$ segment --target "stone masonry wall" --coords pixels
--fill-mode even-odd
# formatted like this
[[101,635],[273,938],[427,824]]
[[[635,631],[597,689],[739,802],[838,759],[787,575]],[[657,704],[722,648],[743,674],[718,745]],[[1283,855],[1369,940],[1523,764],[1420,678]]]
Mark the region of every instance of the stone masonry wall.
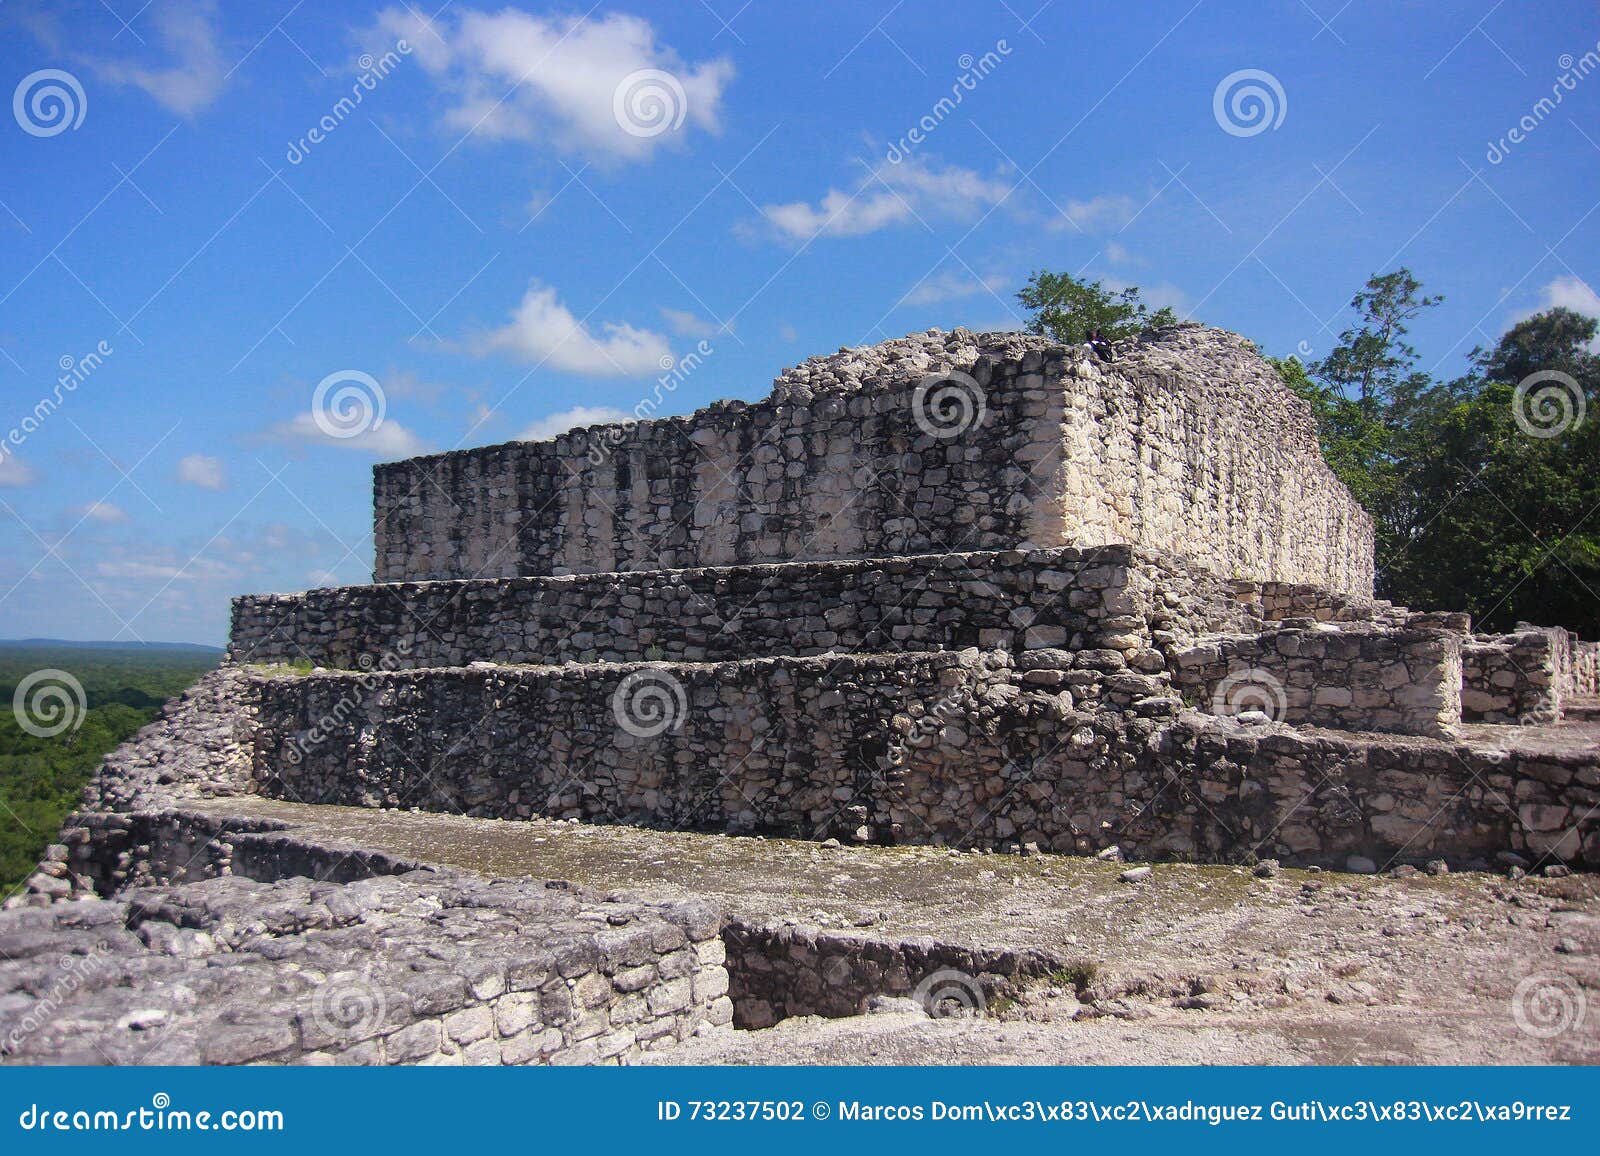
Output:
[[0,1056],[35,1062],[145,1064],[617,1064],[700,1031],[725,1029],[732,1019],[718,912],[706,903],[628,904],[533,880],[485,880],[455,872],[419,872],[339,883],[296,877],[267,882],[227,875],[187,883],[134,888],[116,897],[0,912]]
[[1257,709],[1279,722],[1355,731],[1380,731],[1428,735],[1445,735],[1462,720],[1462,636],[1441,630],[1378,629],[1357,624],[1341,629],[1325,626],[1283,629],[1255,635],[1214,637],[1175,655],[1174,683],[1191,703],[1217,714]]
[[301,595],[254,595],[235,598],[229,660],[242,664],[303,663],[340,669],[457,666],[476,661],[533,664],[597,661],[722,661],[769,656],[958,649],[970,646],[1018,650],[1046,644],[1074,649],[1149,648],[1151,626],[1193,633],[1219,617],[1233,625],[1242,615],[1221,585],[1127,546],[1032,552],[995,552],[661,572],[372,585],[311,591]]
[[377,582],[679,568],[782,561],[1128,542],[1186,555],[1227,577],[1307,583],[1367,596],[1372,586],[1372,524],[1321,460],[1309,412],[1243,338],[1197,326],[1178,326],[1120,345],[1115,363],[1100,363],[1080,349],[1013,334],[932,333],[808,362],[780,378],[769,401],[720,403],[690,416],[572,432],[547,443],[518,442],[383,465],[374,469]]
[[[303,801],[426,809],[508,819],[537,815],[685,829],[757,832],[804,838],[998,847],[1033,842],[1045,850],[1092,853],[1115,841],[1132,857],[1226,861],[1253,854],[1342,867],[1348,856],[1488,862],[1498,850],[1557,854],[1573,862],[1600,862],[1600,784],[1590,754],[1485,753],[1457,744],[1252,727],[1189,713],[1107,652],[1043,651],[1023,656],[937,654],[868,659],[789,659],[679,667],[609,666],[403,672],[365,678],[333,674],[265,680],[257,771],[266,794]],[[646,687],[656,694],[655,732],[644,734],[627,706]],[[1122,697],[1127,713],[1080,708],[1080,699]]]
[[1469,637],[1462,649],[1463,680],[1462,718],[1470,722],[1515,723],[1556,722],[1561,718],[1563,700],[1573,683],[1571,635],[1563,629],[1525,627],[1510,635]]

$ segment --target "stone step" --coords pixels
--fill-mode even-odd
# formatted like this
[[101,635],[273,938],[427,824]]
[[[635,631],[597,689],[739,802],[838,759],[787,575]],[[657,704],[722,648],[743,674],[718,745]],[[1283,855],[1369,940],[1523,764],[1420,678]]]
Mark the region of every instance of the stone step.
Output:
[[308,665],[342,669],[399,669],[465,665],[474,661],[533,664],[604,661],[728,661],[769,656],[952,650],[972,646],[1020,651],[1040,647],[1136,652],[1151,646],[1151,628],[1190,633],[1214,618],[1234,622],[1245,612],[1226,584],[1129,545],[1032,551],[990,551],[877,559],[539,577],[382,584],[241,597],[235,601],[230,656],[236,663]]
[[1508,848],[1577,862],[1600,857],[1600,820],[1570,805],[1598,780],[1594,750],[1481,750],[1451,741],[1249,726],[1184,710],[1156,678],[1113,667],[1106,652],[940,653],[769,659],[716,663],[476,667],[388,672],[254,675],[253,742],[258,791],[270,798],[352,806],[410,809],[508,819],[547,817],[673,829],[765,834],[806,839],[987,847],[1034,844],[1047,851],[1092,853],[1114,842],[1137,857],[1228,861],[1248,854],[1337,867],[1353,854],[1380,863],[1399,854],[1419,862],[1440,853],[1483,859]]
[[1593,722],[1600,721],[1600,696],[1579,696],[1563,701],[1563,717],[1569,722]]

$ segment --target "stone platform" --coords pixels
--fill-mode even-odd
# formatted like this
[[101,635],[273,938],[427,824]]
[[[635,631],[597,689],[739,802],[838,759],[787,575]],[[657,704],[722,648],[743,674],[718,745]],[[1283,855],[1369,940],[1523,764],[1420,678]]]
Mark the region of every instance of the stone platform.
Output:
[[[1111,362],[1037,337],[930,333],[810,361],[780,376],[768,400],[377,467],[375,584],[237,599],[227,661],[109,758],[22,903],[0,926],[32,958],[118,924],[116,980],[86,984],[80,1018],[116,1038],[153,983],[206,986],[224,968],[289,1030],[255,1033],[245,1002],[226,1005],[245,1027],[176,1007],[182,1055],[279,1060],[631,1061],[666,1043],[713,1055],[698,1032],[852,1014],[910,996],[941,971],[965,976],[965,993],[1057,1019],[1125,1015],[1155,992],[1177,1011],[1300,996],[1287,975],[1232,984],[1150,963],[1160,931],[1122,896],[1172,895],[1148,915],[1176,935],[1175,955],[1249,973],[1241,942],[1306,963],[1340,957],[1342,941],[1427,920],[1426,950],[1396,954],[1375,943],[1317,989],[1338,1006],[1384,1006],[1384,984],[1352,976],[1393,961],[1410,992],[1423,973],[1473,976],[1469,1005],[1502,1008],[1507,981],[1544,941],[1505,932],[1490,877],[1421,881],[1424,870],[1544,876],[1522,899],[1557,921],[1553,887],[1592,913],[1592,884],[1569,873],[1600,865],[1600,651],[1557,628],[1482,636],[1461,613],[1413,611],[1372,598],[1371,522],[1321,461],[1309,412],[1246,341],[1181,325],[1119,344]],[[409,1018],[336,1048],[295,1018],[341,957],[367,950]],[[471,960],[509,952],[513,924],[529,942],[603,954],[617,926],[650,929],[640,961],[538,978],[541,1020],[509,977],[475,988]],[[817,873],[829,853],[885,880],[850,929],[757,908],[706,848],[731,849],[751,878],[808,880],[785,903],[854,893]],[[965,864],[1009,851],[1017,902],[959,916],[923,884],[975,885]],[[1337,886],[1359,911],[1331,936],[1295,938],[1301,919],[1322,919],[1322,878],[1279,875],[1296,867],[1349,873]],[[46,974],[23,967],[9,975],[8,1015],[35,1014]],[[643,865],[559,866],[578,833]],[[1116,920],[1135,930],[1135,970],[1101,986],[1083,968],[1117,965]],[[437,1008],[425,955],[469,983],[467,1003]],[[30,1032],[31,1059],[77,1055],[64,1027]],[[691,897],[696,880],[719,910],[680,918],[661,902]],[[1484,1056],[1569,1058],[1593,1049],[1530,1051],[1496,1040]],[[250,913],[306,909],[309,922],[257,927]],[[1402,877],[1417,892],[1368,894],[1365,875]],[[558,1020],[541,1002],[565,993],[591,1011]],[[1494,929],[1486,955],[1452,943]],[[971,936],[878,934],[892,924]],[[548,894],[573,875],[596,890]],[[1057,870],[1075,882],[1027,890]]]

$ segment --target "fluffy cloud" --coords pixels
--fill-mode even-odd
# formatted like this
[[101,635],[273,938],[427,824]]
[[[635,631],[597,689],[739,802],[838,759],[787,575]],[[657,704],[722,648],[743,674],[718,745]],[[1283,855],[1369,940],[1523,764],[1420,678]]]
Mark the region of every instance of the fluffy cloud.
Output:
[[[1592,318],[1600,318],[1600,295],[1578,276],[1566,275],[1556,278],[1544,286],[1541,292],[1541,303],[1539,311],[1562,307]],[[1588,346],[1592,352],[1600,353],[1600,334]]]
[[580,406],[549,415],[532,423],[517,434],[517,440],[532,441],[546,441],[572,429],[593,425],[615,423],[634,420],[633,415],[617,408],[604,406]]
[[644,376],[658,373],[672,361],[669,342],[659,333],[616,322],[603,323],[599,336],[560,303],[555,289],[533,282],[505,325],[469,342],[469,348],[480,355],[499,352],[533,364],[593,376]]
[[158,67],[148,67],[123,61],[96,60],[91,62],[96,71],[110,82],[138,87],[177,115],[189,116],[211,103],[222,91],[228,70],[221,51],[215,6],[207,0],[169,0],[152,8],[149,21],[170,62]]
[[119,507],[107,501],[96,501],[73,511],[84,519],[106,524],[113,524],[127,521],[128,515]]
[[37,475],[27,464],[8,452],[0,457],[0,488],[25,486],[35,482]]
[[187,455],[178,462],[178,480],[183,483],[211,490],[221,491],[227,488],[226,474],[222,461],[218,458],[195,453]]
[[1005,285],[1005,279],[998,277],[986,277],[979,279],[963,271],[946,269],[920,282],[905,294],[900,303],[904,305],[928,305],[969,298],[982,293],[996,293]]
[[327,432],[311,412],[298,415],[290,421],[279,423],[267,431],[267,437],[274,441],[324,446],[361,453],[388,460],[410,457],[426,453],[429,447],[418,437],[399,423],[385,420],[373,427],[347,437],[336,437]]
[[833,187],[815,205],[802,201],[762,206],[763,215],[787,240],[806,242],[817,236],[859,236],[894,226],[931,218],[970,220],[1007,199],[1012,187],[1002,180],[983,177],[974,170],[953,166],[944,167],[919,157],[896,164],[883,163],[868,172],[851,193]]
[[663,307],[658,311],[676,335],[692,338],[707,338],[724,331],[716,322],[703,319],[692,312]]
[[1070,224],[1087,233],[1115,231],[1128,224],[1137,212],[1139,207],[1132,197],[1119,194],[1105,194],[1082,200],[1069,200],[1059,207],[1061,216],[1066,219],[1060,227],[1066,227]]
[[553,144],[558,149],[602,161],[646,159],[656,146],[686,135],[689,126],[717,131],[724,91],[734,75],[733,64],[722,58],[688,64],[671,47],[658,43],[653,25],[637,17],[614,12],[598,20],[575,16],[538,16],[509,7],[493,12],[458,10],[438,20],[429,20],[409,5],[385,9],[364,41],[375,50],[403,38],[449,102],[443,119],[449,128],[486,137]]

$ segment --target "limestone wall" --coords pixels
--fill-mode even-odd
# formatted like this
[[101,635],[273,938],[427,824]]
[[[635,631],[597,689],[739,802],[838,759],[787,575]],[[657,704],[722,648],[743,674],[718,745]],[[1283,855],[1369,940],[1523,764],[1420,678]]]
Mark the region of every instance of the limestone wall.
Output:
[[1311,414],[1242,338],[1196,326],[1179,326],[1122,346],[1110,366],[1041,338],[957,333],[911,338],[841,355],[855,368],[846,375],[828,360],[787,373],[767,402],[717,404],[692,416],[576,431],[546,443],[514,443],[387,464],[374,469],[377,582],[681,568],[781,561],[1127,542],[1187,555],[1224,576],[1313,584],[1362,596],[1372,592],[1372,525],[1319,457]]
[[[1418,862],[1442,853],[1458,865],[1489,862],[1498,850],[1557,854],[1573,862],[1600,862],[1600,782],[1589,753],[1486,753],[1460,745],[1246,727],[1179,711],[1157,681],[1127,669],[1114,652],[1038,651],[1013,664],[1006,655],[914,655],[873,659],[795,659],[672,667],[613,666],[400,672],[370,678],[333,674],[265,681],[257,772],[266,794],[313,802],[402,807],[510,818],[534,815],[799,837],[997,847],[1033,842],[1045,850],[1088,853],[1117,842],[1129,856],[1224,861],[1252,854],[1341,867],[1351,855]],[[629,712],[648,688],[661,712]],[[1125,704],[1122,712],[1096,709],[1114,695]]]
[[147,1064],[615,1064],[732,1021],[719,914],[706,904],[622,904],[532,880],[485,880],[451,872],[414,872],[338,883],[300,877],[264,882],[233,876],[135,889],[110,899],[0,912],[0,938],[13,947],[0,964],[0,1056],[25,1062]]
[[1564,697],[1574,685],[1572,636],[1563,629],[1526,627],[1508,635],[1471,637],[1463,647],[1463,717],[1467,722],[1518,723],[1556,722],[1561,718]]
[[1173,617],[1161,595],[1172,591],[1197,619],[1218,613],[1219,595],[1125,546],[1078,550],[940,555],[820,563],[458,582],[407,583],[317,590],[298,595],[254,595],[235,598],[229,657],[240,664],[303,663],[343,669],[451,666],[477,661],[542,664],[588,661],[719,661],[834,651],[890,652],[981,647],[1017,650],[1044,644],[1080,649],[1149,647],[1148,619],[1157,606]]
[[1278,722],[1346,730],[1442,735],[1461,720],[1462,664],[1460,635],[1438,630],[1366,629],[1289,628],[1256,635],[1215,637],[1175,655],[1174,684],[1193,705],[1213,713],[1232,714],[1249,709],[1259,710]]

